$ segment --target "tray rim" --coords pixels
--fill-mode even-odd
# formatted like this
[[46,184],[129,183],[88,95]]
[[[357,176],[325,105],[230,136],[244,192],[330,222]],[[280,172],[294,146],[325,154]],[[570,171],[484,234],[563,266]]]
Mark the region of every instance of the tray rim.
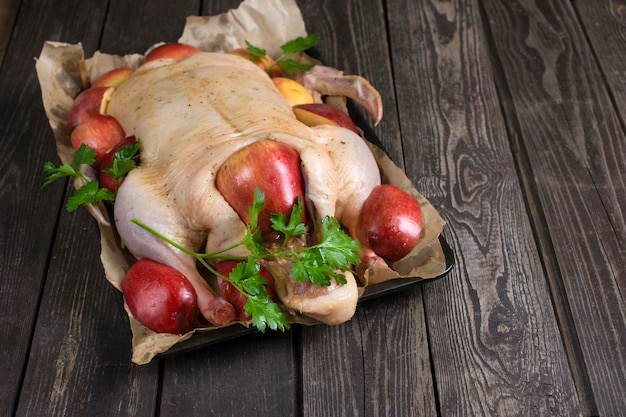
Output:
[[[176,356],[189,352],[260,332],[255,327],[248,327],[239,323],[235,323],[229,326],[205,332],[199,332],[192,335],[189,339],[179,342],[166,351],[156,355],[157,358],[164,358]],[[442,274],[432,278],[408,277],[410,278],[399,278],[376,284],[367,287],[359,299],[358,304],[411,288],[419,284],[425,283],[440,279],[445,276],[453,269],[455,262],[454,251],[442,234],[438,237],[445,257],[446,267]],[[276,333],[270,330],[265,333]]]

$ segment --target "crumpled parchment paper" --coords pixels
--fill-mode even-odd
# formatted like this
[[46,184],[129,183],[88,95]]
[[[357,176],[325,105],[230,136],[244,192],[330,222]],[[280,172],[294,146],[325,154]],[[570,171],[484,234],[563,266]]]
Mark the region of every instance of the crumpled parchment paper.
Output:
[[[294,0],[244,0],[238,8],[216,16],[190,16],[178,41],[196,46],[205,51],[225,51],[244,46],[246,40],[267,50],[269,55],[276,57],[281,54],[280,45],[299,36],[306,36],[304,21]],[[100,75],[111,69],[122,66],[138,67],[143,61],[145,53],[119,56],[97,52],[86,60],[81,45],[47,41],[35,64],[41,88],[43,104],[56,141],[59,158],[64,162],[70,162],[74,152],[70,142],[70,129],[66,126],[67,115],[76,95]],[[415,249],[405,258],[386,267],[372,268],[365,272],[364,285],[371,285],[391,279],[400,279],[407,277],[433,278],[442,274],[446,267],[445,257],[438,239],[445,223],[430,203],[413,186],[402,170],[395,165],[383,151],[370,143],[371,148],[378,162],[384,183],[396,185],[415,197],[422,207],[424,226],[421,239]],[[107,280],[119,290],[122,279],[135,258],[120,248],[120,241],[105,204],[98,204],[87,208],[97,221],[101,237],[101,258]],[[220,331],[214,327],[198,329],[185,335],[157,334],[138,323],[127,310],[133,337],[132,361],[138,364],[146,364],[158,354],[166,351],[176,344],[193,336],[195,332]],[[293,322],[314,323],[306,318],[295,318]]]

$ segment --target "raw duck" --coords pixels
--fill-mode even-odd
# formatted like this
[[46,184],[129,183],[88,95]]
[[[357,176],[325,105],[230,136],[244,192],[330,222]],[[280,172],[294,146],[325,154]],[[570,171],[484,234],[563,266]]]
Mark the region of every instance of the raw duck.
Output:
[[[106,112],[116,118],[127,133],[139,139],[142,145],[140,166],[129,173],[119,190],[114,209],[116,227],[124,244],[137,259],[149,258],[177,269],[189,279],[197,293],[199,310],[210,323],[220,326],[235,320],[235,311],[229,303],[213,291],[197,269],[194,258],[183,253],[131,222],[136,218],[191,250],[212,252],[239,242],[246,232],[245,225],[215,187],[215,176],[221,165],[236,151],[256,141],[270,139],[286,143],[299,153],[306,185],[306,203],[311,210],[314,223],[319,223],[326,216],[334,216],[364,247],[362,258],[364,265],[383,261],[370,250],[360,233],[362,206],[370,193],[381,181],[377,164],[367,145],[360,136],[350,130],[333,126],[308,127],[296,119],[290,105],[275,87],[268,74],[249,61],[235,55],[203,52],[177,62],[158,59],[145,64],[114,91]],[[288,273],[279,273],[279,268],[274,272],[278,296],[287,308],[330,324],[345,322],[353,316],[358,298],[356,279],[350,271],[344,271],[348,284],[320,287],[293,283]],[[239,247],[233,254],[245,255],[245,248]]]

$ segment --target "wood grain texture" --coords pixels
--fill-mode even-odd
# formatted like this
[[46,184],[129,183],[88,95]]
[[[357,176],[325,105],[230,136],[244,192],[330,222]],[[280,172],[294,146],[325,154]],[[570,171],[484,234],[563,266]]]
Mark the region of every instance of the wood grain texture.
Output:
[[424,315],[420,287],[405,292],[387,296],[360,304],[354,318],[349,322],[338,327],[320,326],[302,329],[303,415],[357,416],[397,415],[402,416],[437,416],[437,411],[431,371],[427,337],[424,325]]
[[[348,415],[363,416],[386,415],[436,415],[426,332],[420,288],[359,306],[357,313],[351,322],[335,328],[324,327],[302,328],[302,402],[304,415]],[[385,114],[380,126],[372,130],[392,159],[401,167],[404,161],[393,91],[393,81],[389,59],[383,3],[379,1],[354,1],[299,2],[310,33],[320,33],[322,42],[315,50],[325,64],[341,69],[346,73],[363,75],[382,92]]]
[[111,4],[101,42],[101,51],[117,55],[143,53],[152,45],[163,42],[176,42],[182,33],[187,16],[200,14],[201,2],[196,0],[189,0],[182,2],[164,2],[156,4],[146,3],[141,5],[128,2],[113,0]]
[[[0,147],[3,157],[0,164],[3,174],[0,183],[1,226],[0,241],[0,262],[2,273],[0,284],[0,357],[0,371],[2,378],[0,393],[0,415],[10,415],[13,411],[20,394],[22,379],[30,347],[30,340],[38,311],[40,292],[45,282],[46,270],[55,231],[58,213],[64,196],[64,186],[60,184],[41,190],[43,179],[42,168],[45,162],[56,157],[54,142],[43,108],[33,58],[39,55],[44,41],[50,39],[76,39],[81,36],[86,45],[96,45],[106,5],[79,5],[62,1],[54,3],[24,0],[21,6],[21,13],[16,20],[11,43],[12,52],[4,58],[0,80]],[[49,22],[83,15],[87,19],[71,19],[62,25],[48,25]]]
[[155,411],[158,383],[158,363],[140,367],[131,363],[131,335],[127,318],[122,305],[121,294],[106,281],[99,257],[100,248],[96,225],[84,209],[77,212],[62,215],[41,305],[16,416],[38,416],[42,415],[76,417],[88,415],[107,416],[153,416]]
[[159,416],[164,417],[217,415],[224,416],[251,417],[296,416],[299,412],[299,386],[297,366],[298,360],[292,344],[292,331],[284,334],[269,332],[265,335],[255,334],[175,357],[164,361],[163,383]]
[[523,3],[502,7],[494,2],[485,2],[495,46],[500,59],[511,96],[511,116],[519,123],[521,146],[527,153],[542,212],[550,239],[575,327],[576,335],[564,334],[566,343],[579,343],[598,413],[603,416],[622,415],[624,411],[623,393],[626,389],[626,367],[623,347],[626,343],[626,320],[623,277],[626,273],[624,214],[625,139],[623,129],[581,27],[570,4],[561,2]]
[[[432,356],[441,416],[580,415],[576,393],[550,301],[548,290],[527,214],[494,84],[486,39],[476,1],[396,2],[388,4],[389,28],[400,121],[406,158],[420,163],[406,163],[406,171],[417,187],[438,207],[448,223],[447,236],[457,255],[457,264],[450,275],[425,287],[424,294]],[[399,88],[410,84],[411,89]]]
[[[121,296],[106,280],[99,258],[99,234],[93,219],[82,209],[74,213],[64,211],[62,201],[57,198],[54,204],[41,204],[56,218],[60,209],[60,223],[42,295],[40,308],[17,412],[18,416],[45,415],[82,416],[87,415],[110,416],[151,416],[156,414],[159,383],[158,362],[142,367],[131,364],[131,335],[128,322],[122,307]],[[169,26],[149,26],[163,18],[156,2],[151,2],[147,7],[142,2],[127,8],[127,2],[113,1],[110,5],[102,4],[101,15],[77,20],[91,23],[98,22],[104,26],[95,28],[75,28],[76,33],[47,34],[44,38],[70,42],[80,40],[88,58],[96,49],[113,51],[124,48],[125,39],[147,43],[153,36],[167,36],[172,32]],[[55,11],[59,13],[94,13],[93,10],[73,10],[74,5],[63,6],[57,3]],[[136,29],[137,25],[151,27],[144,39]],[[188,13],[179,6],[178,11],[183,19]],[[43,165],[32,162],[24,170]],[[105,22],[105,13],[110,22],[116,22],[110,27]],[[170,10],[169,17],[175,21],[174,11]],[[49,160],[58,161],[56,156],[48,156]],[[54,219],[42,225],[54,225]],[[55,147],[51,138],[47,143]],[[191,13],[200,7],[196,4]],[[73,192],[70,186],[67,193]],[[102,34],[103,43],[99,43]]]
[[589,40],[595,58],[596,58],[612,94],[616,100],[616,105],[624,120],[624,111],[623,107],[626,82],[624,78],[625,58],[623,54],[626,40],[626,2],[622,0],[592,0],[574,4],[573,6],[583,26],[584,33]]
[[[583,25],[584,36],[589,39],[593,58],[599,65],[598,82],[605,80],[608,91],[608,97],[617,113],[621,126],[621,130],[625,130],[626,112],[626,1],[594,0],[580,3],[575,5],[579,17]],[[615,201],[607,213],[617,230],[616,236],[621,247],[626,246],[626,217],[623,209],[626,205],[626,144],[622,141],[611,140],[606,145],[606,153],[614,153],[614,160],[608,162],[606,167],[609,171],[610,180],[603,184],[612,187]]]

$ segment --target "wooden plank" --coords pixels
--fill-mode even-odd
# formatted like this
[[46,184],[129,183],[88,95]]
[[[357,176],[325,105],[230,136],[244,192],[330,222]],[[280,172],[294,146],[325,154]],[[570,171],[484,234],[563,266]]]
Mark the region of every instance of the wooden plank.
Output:
[[18,416],[38,415],[79,416],[89,415],[108,416],[154,416],[158,384],[158,363],[140,367],[130,363],[131,335],[120,294],[106,281],[99,257],[100,248],[95,223],[85,210],[62,215],[38,318],[27,369],[17,411]]
[[[24,0],[16,20],[10,49],[4,59],[0,79],[2,106],[0,110],[0,147],[3,157],[0,162],[3,174],[0,182],[1,238],[0,265],[3,275],[0,285],[0,308],[5,314],[0,315],[0,369],[3,387],[0,391],[0,415],[12,415],[19,397],[24,367],[28,357],[32,333],[37,313],[41,289],[44,284],[50,249],[64,192],[63,183],[40,190],[43,180],[42,167],[45,162],[57,156],[50,129],[41,102],[41,96],[32,58],[38,56],[46,39],[63,39],[74,40],[81,36],[87,46],[95,46],[99,36],[101,22],[106,11],[106,2],[96,5],[76,4],[72,2],[47,2]],[[75,19],[73,14],[90,16],[90,19]],[[50,21],[67,21],[62,25],[49,25]]]
[[296,353],[292,346],[292,331],[283,334],[279,333],[256,334],[250,335],[168,359],[164,362],[163,383],[159,416],[182,416],[230,415],[255,417],[292,416],[298,415],[299,406],[298,402],[299,390]]
[[[302,359],[302,403],[304,415],[437,415],[429,358],[421,289],[416,289],[392,295],[360,305],[352,321],[337,327],[320,326],[302,329],[301,343]],[[403,152],[400,140],[386,33],[383,3],[379,1],[313,2],[300,1],[300,5],[309,31],[320,33],[322,42],[315,50],[325,64],[341,69],[346,73],[362,75],[382,92],[385,115],[379,127],[371,130],[380,140],[390,155],[399,165],[403,164]]]
[[[537,192],[538,235],[554,248],[554,258],[547,252],[545,261],[549,269],[557,272],[555,292],[561,287],[566,292],[554,298],[568,300],[567,311],[571,316],[572,330],[564,334],[566,345],[573,346],[579,344],[582,358],[572,357],[571,361],[581,368],[579,375],[588,375],[593,397],[585,407],[591,415],[621,415],[625,407],[623,394],[626,390],[626,369],[623,346],[626,342],[626,308],[623,277],[626,272],[624,213],[624,185],[626,145],[624,133],[596,62],[570,3],[554,1],[528,4],[490,2],[484,4],[495,46],[510,93],[510,102],[505,105],[507,117],[518,125],[515,137],[520,137],[516,146],[528,155],[528,172],[533,173],[529,183]],[[570,317],[562,317],[565,324]]]
[[477,2],[464,0],[444,3],[424,0],[419,2],[401,1],[387,4],[396,90],[408,175],[441,212],[448,223],[446,235],[457,255],[457,264],[448,277],[428,284],[424,289],[429,339],[441,415],[452,416],[483,415],[506,416],[529,415],[580,415],[578,401],[550,301],[550,297],[527,214],[494,84],[488,48]]
[[[623,17],[624,5],[613,1],[599,0],[594,0],[574,4],[583,25],[583,29],[591,44],[594,58],[598,62],[601,71],[598,81],[605,79],[609,96],[614,104],[623,130],[626,119],[626,28]],[[609,150],[619,157],[615,160],[619,165],[615,166],[610,179],[617,200],[613,207],[622,208],[626,207],[626,146],[623,142],[606,144],[615,148]],[[610,210],[611,219],[618,231],[618,238],[626,237],[626,218],[620,210]],[[626,244],[623,239],[620,243],[623,248]]]
[[387,415],[437,416],[436,395],[433,386],[423,308],[421,287],[417,287],[406,291],[382,297],[359,305],[354,318],[349,322],[337,327],[319,326],[302,329],[302,399],[304,415],[353,415],[364,416]]
[[101,46],[101,51],[119,55],[138,53],[143,53],[154,44],[162,42],[175,42],[181,36],[185,23],[186,17],[190,15],[197,15],[201,10],[201,1],[171,2],[147,3],[140,6],[132,2],[114,1],[108,15],[105,30],[102,37]]
[[[141,367],[131,364],[131,334],[123,308],[121,295],[106,281],[99,257],[99,236],[94,220],[82,209],[75,213],[61,212],[58,234],[43,295],[18,410],[18,415],[53,415],[76,416],[82,415],[115,416],[123,415],[150,416],[156,414],[159,383],[159,361]],[[178,36],[170,26],[162,24],[166,14],[170,20],[179,20],[199,9],[199,3],[191,4],[186,9],[178,5],[175,9],[170,2],[133,3],[114,1],[108,7],[104,4],[101,16],[87,15],[82,19],[98,20],[101,27],[81,28],[80,39],[89,57],[96,49],[118,53],[124,48],[150,44],[154,37]],[[61,15],[60,20],[76,17]],[[137,31],[137,27],[153,29]],[[105,11],[108,21],[104,28],[105,15]],[[98,46],[101,35],[103,43]],[[63,35],[58,40],[67,40]]]

